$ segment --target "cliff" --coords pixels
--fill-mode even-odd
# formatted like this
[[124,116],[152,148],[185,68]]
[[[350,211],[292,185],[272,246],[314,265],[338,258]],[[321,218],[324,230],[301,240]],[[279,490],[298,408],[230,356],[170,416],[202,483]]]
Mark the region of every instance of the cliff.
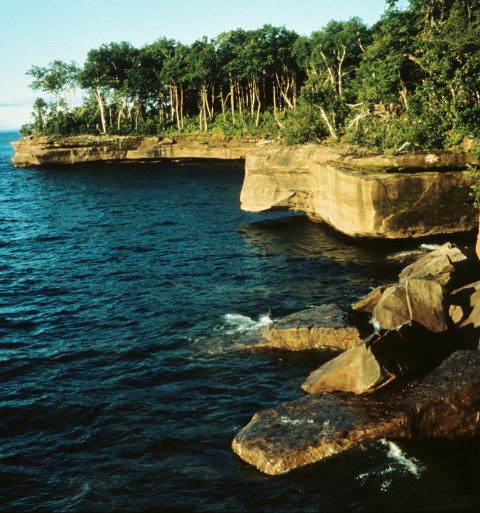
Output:
[[478,210],[474,208],[470,192],[472,180],[465,168],[470,161],[469,153],[449,153],[407,154],[396,156],[376,155],[357,148],[314,144],[286,147],[252,139],[220,136],[190,136],[172,138],[135,136],[81,136],[60,138],[46,137],[24,139],[11,143],[16,151],[12,161],[19,167],[67,165],[88,162],[104,162],[155,161],[165,159],[246,159],[246,174],[241,196],[241,205],[244,210],[256,212],[277,209],[303,211],[314,221],[325,222],[341,232],[354,237],[405,238],[470,231],[478,226]]
[[134,136],[84,136],[61,137],[57,138],[49,137],[27,138],[11,143],[15,150],[12,160],[17,167],[28,167],[69,165],[87,162],[136,161],[153,161],[165,158],[176,159],[244,159],[248,153],[258,150],[264,143],[252,139],[217,136],[206,137],[198,136],[177,137],[173,138]]
[[397,156],[375,155],[356,148],[310,144],[296,147],[271,146],[248,155],[246,161],[246,174],[241,196],[242,209],[255,212],[279,209],[303,211],[313,220],[326,222],[339,231],[351,236],[394,238],[416,237],[470,231],[477,227],[477,211],[470,196],[472,180],[465,168],[470,160],[469,154],[449,153],[408,154]]

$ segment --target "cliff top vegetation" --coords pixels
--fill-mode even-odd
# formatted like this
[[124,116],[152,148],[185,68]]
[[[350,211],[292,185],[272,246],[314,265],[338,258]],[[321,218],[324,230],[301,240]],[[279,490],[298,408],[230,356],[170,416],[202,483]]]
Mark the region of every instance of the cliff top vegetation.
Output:
[[[480,0],[410,0],[407,7],[401,7],[396,0],[387,0],[384,15],[374,26],[368,27],[358,18],[342,21],[331,21],[309,36],[300,36],[287,28],[266,25],[256,30],[235,30],[223,33],[212,39],[202,38],[189,45],[163,37],[139,49],[126,42],[113,42],[89,51],[83,66],[55,60],[45,67],[32,66],[28,72],[32,79],[31,88],[41,94],[33,106],[32,122],[21,129],[24,135],[69,135],[89,133],[129,134],[216,133],[239,135],[253,134],[282,140],[288,144],[328,139],[356,143],[373,149],[394,151],[445,148],[480,139]],[[81,91],[81,105],[74,104],[75,91]]]

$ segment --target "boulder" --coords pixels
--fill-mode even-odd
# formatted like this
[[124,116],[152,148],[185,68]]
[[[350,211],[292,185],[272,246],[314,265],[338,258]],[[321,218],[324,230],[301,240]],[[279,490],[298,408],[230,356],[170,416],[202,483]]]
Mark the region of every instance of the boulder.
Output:
[[415,278],[433,280],[450,290],[456,286],[458,286],[458,282],[469,272],[473,272],[474,262],[470,255],[467,255],[457,247],[451,243],[446,243],[437,249],[425,255],[403,269],[399,276],[399,283],[403,284],[406,280]]
[[383,329],[389,329],[397,327],[408,321],[410,317],[407,300],[406,288],[403,286],[394,285],[386,289],[374,309],[372,313],[374,324]]
[[399,378],[411,378],[425,373],[431,370],[445,359],[451,351],[445,337],[431,332],[422,325],[413,320],[396,329],[387,330],[376,333],[358,345],[324,364],[310,374],[302,386],[306,392],[312,394],[321,392],[344,391],[359,394],[376,390]]
[[437,282],[432,280],[418,279],[409,279],[405,281],[406,296],[410,319],[418,322],[434,333],[444,332],[449,328],[447,320],[448,316],[446,312],[445,305],[444,291],[442,286]]
[[233,440],[232,449],[241,458],[266,474],[277,475],[324,459],[360,443],[381,438],[417,438],[430,437],[453,438],[480,434],[480,351],[457,351],[433,372],[416,383],[409,383],[398,389],[384,389],[369,395],[357,395],[341,392],[333,394],[322,393],[307,396],[255,414],[250,422]]
[[387,287],[385,286],[379,286],[374,289],[368,294],[355,303],[352,307],[353,311],[366,313],[371,314],[375,308]]
[[444,288],[436,281],[429,279],[408,279],[402,285],[392,286],[386,289],[374,309],[372,315],[374,324],[383,329],[391,329],[399,326],[408,321],[413,320],[420,323],[431,331],[436,333],[446,331],[448,327],[448,316],[445,306]]
[[287,316],[273,323],[264,334],[262,340],[256,347],[274,348],[292,351],[299,351],[327,347],[346,350],[361,342],[362,338],[359,328],[350,324],[345,311],[336,305],[324,305],[313,307]]
[[480,280],[456,290],[450,295],[450,317],[457,328],[459,344],[463,347],[468,348],[476,348],[480,349]]
[[385,385],[394,379],[394,375],[386,370],[377,359],[370,349],[370,341],[379,335],[375,334],[366,341],[361,343],[349,350],[327,362],[311,373],[307,379],[302,385],[303,390],[310,394],[314,394],[320,392],[343,391],[347,391],[359,394],[372,391]]

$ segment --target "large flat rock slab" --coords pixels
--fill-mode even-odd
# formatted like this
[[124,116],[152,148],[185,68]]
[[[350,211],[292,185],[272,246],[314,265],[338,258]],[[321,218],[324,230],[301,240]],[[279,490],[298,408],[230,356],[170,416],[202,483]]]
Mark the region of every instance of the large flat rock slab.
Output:
[[346,350],[351,348],[362,341],[362,336],[358,327],[349,322],[346,311],[335,305],[325,304],[296,312],[274,322],[263,334],[263,338],[256,347],[271,348],[293,351],[301,351],[326,347],[341,350]]
[[438,437],[453,438],[480,433],[480,352],[465,350],[454,353],[434,371],[420,381],[407,383],[400,389],[381,390],[372,394],[359,396],[348,393],[323,393],[307,396],[255,414],[251,421],[233,440],[232,448],[237,455],[263,472],[272,475],[281,474],[339,453],[356,444],[380,438],[407,438]]
[[165,159],[244,160],[247,154],[258,150],[265,145],[265,141],[257,141],[252,139],[231,137],[217,135],[207,136],[178,136],[171,139],[167,138],[150,136],[136,136],[83,135],[67,137],[29,137],[11,143],[15,150],[12,160],[17,167],[26,167],[72,165],[89,162],[114,162],[155,161]]

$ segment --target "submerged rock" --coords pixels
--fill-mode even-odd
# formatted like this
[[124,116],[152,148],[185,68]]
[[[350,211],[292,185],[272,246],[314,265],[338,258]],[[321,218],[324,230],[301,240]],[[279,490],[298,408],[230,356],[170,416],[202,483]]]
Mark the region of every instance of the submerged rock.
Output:
[[348,321],[346,311],[335,305],[322,305],[294,313],[274,322],[268,330],[264,333],[263,338],[257,347],[273,348],[294,351],[300,351],[325,347],[346,350],[361,342],[362,338],[359,328]]
[[410,438],[433,437],[453,438],[480,433],[480,351],[457,351],[429,375],[415,383],[410,383],[397,390],[384,389],[374,393],[360,396],[343,392],[310,395],[255,414],[251,421],[233,440],[232,448],[237,455],[263,472],[272,475],[285,473],[299,467],[316,462],[347,449],[355,444],[379,438]]

